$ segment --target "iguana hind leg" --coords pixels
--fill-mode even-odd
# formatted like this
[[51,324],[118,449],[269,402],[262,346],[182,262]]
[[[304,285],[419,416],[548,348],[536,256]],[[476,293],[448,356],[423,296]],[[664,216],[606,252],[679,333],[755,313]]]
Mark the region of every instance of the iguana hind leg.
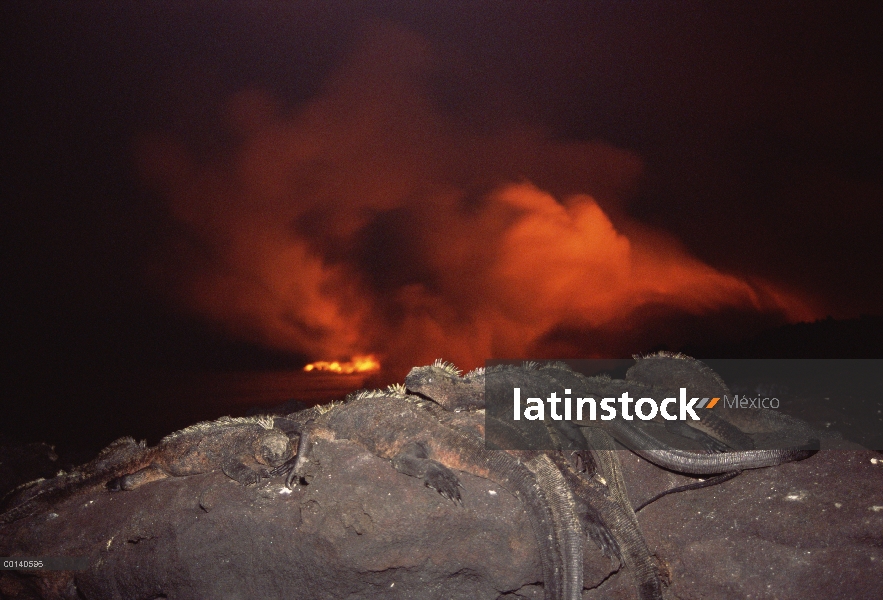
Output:
[[147,483],[164,479],[172,476],[154,462],[148,466],[136,472],[111,479],[106,485],[107,489],[111,491],[129,491]]

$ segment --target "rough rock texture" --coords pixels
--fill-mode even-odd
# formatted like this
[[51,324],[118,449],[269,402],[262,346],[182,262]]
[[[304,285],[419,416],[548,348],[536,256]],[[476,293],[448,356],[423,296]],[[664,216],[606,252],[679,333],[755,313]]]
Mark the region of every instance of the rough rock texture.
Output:
[[[0,570],[0,598],[152,599],[175,598],[541,598],[541,571],[534,537],[525,512],[508,492],[484,479],[461,474],[463,505],[459,506],[351,442],[319,440],[306,473],[309,483],[286,494],[280,477],[246,488],[217,472],[153,482],[129,492],[92,491],[74,496],[44,513],[0,526],[0,556],[89,556],[91,568],[79,573],[29,573]],[[676,598],[878,598],[883,585],[883,454],[864,451],[824,451],[804,461],[748,472],[723,485],[665,497],[638,514],[645,535],[671,585],[669,594]],[[586,561],[586,598],[636,598],[632,577],[614,572],[618,566],[591,550]],[[631,496],[635,503],[689,478],[664,471],[623,450],[620,455]]]
[[[743,472],[740,476],[721,485],[664,497],[637,514],[646,538],[669,578],[674,598],[780,598],[879,598],[883,583],[883,454],[869,451],[824,450],[805,461]],[[686,477],[664,471],[628,452],[621,452],[624,473],[633,502],[639,503],[656,491],[690,480]],[[611,598],[634,598],[628,579],[617,581],[618,575],[606,583]],[[591,593],[588,598],[605,597]]]

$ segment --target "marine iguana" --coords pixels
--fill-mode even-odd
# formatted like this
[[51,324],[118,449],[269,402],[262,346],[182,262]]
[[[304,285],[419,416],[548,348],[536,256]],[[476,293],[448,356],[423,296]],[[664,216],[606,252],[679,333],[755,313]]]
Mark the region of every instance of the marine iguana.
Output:
[[[618,458],[611,437],[655,464],[677,471],[699,474],[722,474],[703,482],[682,486],[655,496],[652,501],[667,493],[711,485],[733,477],[743,469],[765,467],[807,457],[818,449],[818,441],[805,437],[806,445],[776,450],[754,450],[752,439],[737,427],[721,419],[708,416],[702,429],[711,448],[718,450],[729,447],[738,451],[718,454],[687,452],[668,447],[641,428],[620,420],[609,422],[581,422],[596,473],[607,485],[607,496],[597,494],[590,478],[580,476],[560,452],[547,452],[588,514],[583,523],[590,533],[596,528],[594,539],[610,536],[621,560],[634,575],[642,598],[662,598],[661,586],[626,490]],[[521,387],[524,395],[544,397],[552,387],[571,388],[576,395],[600,398],[617,397],[626,390],[636,397],[671,396],[672,389],[687,384],[692,389],[713,390],[718,397],[730,392],[717,374],[700,362],[681,354],[661,353],[637,358],[637,365],[628,372],[626,380],[614,380],[607,377],[586,377],[573,371],[562,362],[542,366],[529,362],[521,367],[497,367],[494,376],[505,381],[509,387]],[[404,381],[408,390],[435,401],[447,410],[455,411],[479,409],[485,406],[486,369],[478,369],[463,376],[454,366],[437,360],[433,365],[412,369]],[[786,419],[755,417],[754,423],[777,424],[781,428],[794,424]],[[562,431],[571,441],[575,437],[573,432]],[[810,429],[797,427],[799,433],[811,433]]]
[[44,507],[82,490],[103,486],[111,491],[132,490],[146,483],[160,479],[198,474],[220,469],[229,477],[244,485],[253,484],[268,476],[271,469],[285,463],[294,453],[289,435],[276,426],[273,417],[261,416],[239,418],[223,417],[214,421],[201,422],[165,436],[156,446],[150,447],[129,437],[120,438],[101,451],[96,458],[69,473],[61,472],[52,479],[39,479],[16,488],[4,500],[0,521],[10,522],[29,515]]

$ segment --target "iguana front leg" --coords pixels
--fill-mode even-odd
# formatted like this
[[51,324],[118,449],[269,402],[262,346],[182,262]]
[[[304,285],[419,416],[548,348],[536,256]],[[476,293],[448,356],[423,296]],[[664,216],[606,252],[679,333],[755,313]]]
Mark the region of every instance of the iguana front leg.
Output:
[[299,436],[296,454],[287,461],[269,471],[270,476],[286,475],[285,486],[289,489],[293,489],[295,481],[298,481],[303,474],[303,468],[307,461],[311,452],[313,440],[313,434],[316,429],[315,420],[309,419],[306,423],[300,425],[293,421],[287,420],[286,432],[290,435],[294,434]]
[[269,469],[262,469],[256,470],[244,463],[242,459],[235,457],[231,457],[225,461],[221,466],[222,472],[228,477],[245,486],[253,485],[260,482],[262,478],[269,475]]
[[425,485],[435,490],[444,497],[462,505],[459,488],[462,487],[456,475],[449,469],[437,461],[429,458],[427,448],[423,442],[411,442],[405,446],[401,452],[392,459],[392,466],[399,472],[422,480]]

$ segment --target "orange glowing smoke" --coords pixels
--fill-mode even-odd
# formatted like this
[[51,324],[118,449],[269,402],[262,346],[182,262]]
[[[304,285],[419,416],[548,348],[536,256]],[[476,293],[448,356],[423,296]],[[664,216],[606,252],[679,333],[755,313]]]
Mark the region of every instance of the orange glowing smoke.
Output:
[[[266,94],[247,91],[230,100],[227,121],[238,142],[214,156],[196,158],[175,141],[156,136],[142,145],[142,170],[166,196],[175,232],[154,267],[153,278],[182,308],[222,325],[234,336],[317,357],[375,355],[372,364],[400,371],[442,357],[468,369],[491,357],[618,354],[655,343],[683,344],[682,327],[672,325],[714,315],[766,314],[777,321],[820,317],[805,301],[771,283],[722,272],[689,255],[676,240],[628,219],[625,205],[642,171],[639,157],[601,142],[559,142],[538,129],[485,127],[480,132],[435,104],[418,82],[432,65],[422,41],[400,32],[381,30],[328,82],[322,94],[286,113]],[[313,363],[314,368],[336,370],[335,363]],[[732,243],[732,232],[721,232],[722,243]]]
[[319,361],[308,364],[304,367],[304,371],[326,371],[344,374],[361,373],[376,372],[380,370],[380,363],[375,357],[371,355],[365,356],[356,356],[350,361],[341,362],[337,361]]

